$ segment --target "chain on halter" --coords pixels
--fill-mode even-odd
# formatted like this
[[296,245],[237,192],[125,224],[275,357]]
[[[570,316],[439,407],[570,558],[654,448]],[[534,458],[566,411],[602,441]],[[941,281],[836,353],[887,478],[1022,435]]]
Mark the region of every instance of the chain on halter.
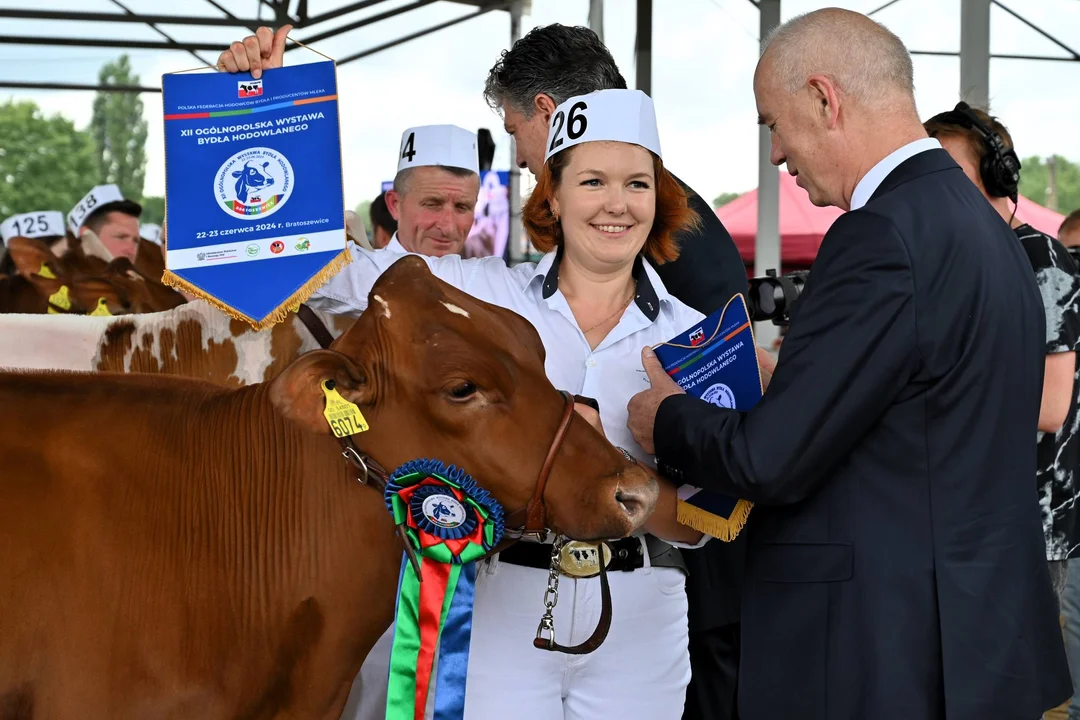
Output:
[[[560,572],[560,561],[561,551],[566,539],[562,536],[557,536],[553,542],[550,562],[548,583],[544,597],[545,612],[541,619],[536,636],[536,640],[546,642],[548,649],[555,645],[556,639],[553,611],[558,601],[558,592]],[[543,637],[545,632],[549,633],[548,638]]]

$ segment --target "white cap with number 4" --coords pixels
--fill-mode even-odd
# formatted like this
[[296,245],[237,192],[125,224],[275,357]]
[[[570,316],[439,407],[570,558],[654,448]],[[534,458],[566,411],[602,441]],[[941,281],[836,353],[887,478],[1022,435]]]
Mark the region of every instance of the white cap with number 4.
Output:
[[476,134],[454,125],[430,125],[409,128],[402,134],[397,172],[414,167],[427,166],[441,166],[463,168],[479,175],[479,165]]
[[15,237],[36,238],[54,236],[61,236],[65,234],[63,215],[57,211],[34,211],[10,216],[0,224],[0,234],[5,244]]

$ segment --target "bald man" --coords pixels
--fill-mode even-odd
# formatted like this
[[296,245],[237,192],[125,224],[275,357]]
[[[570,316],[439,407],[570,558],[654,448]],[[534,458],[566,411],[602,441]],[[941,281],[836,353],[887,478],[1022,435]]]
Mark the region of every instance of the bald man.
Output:
[[832,8],[792,19],[770,37],[753,79],[760,120],[772,134],[771,161],[786,166],[816,205],[847,209],[825,236],[763,400],[748,413],[717,407],[680,392],[647,349],[642,354],[653,387],[631,399],[629,425],[641,446],[655,449],[660,469],[668,478],[754,501],[742,619],[739,713],[742,720],[1031,720],[1070,697],[1071,687],[1047,564],[1034,481],[1045,336],[1042,302],[1027,259],[1013,232],[935,139],[927,138],[915,108],[911,58],[898,37],[863,15]]

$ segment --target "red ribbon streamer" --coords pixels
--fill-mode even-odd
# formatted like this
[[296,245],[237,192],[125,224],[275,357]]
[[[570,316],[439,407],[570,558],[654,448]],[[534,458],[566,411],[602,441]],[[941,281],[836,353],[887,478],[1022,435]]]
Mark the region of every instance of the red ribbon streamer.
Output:
[[414,720],[424,720],[424,714],[439,632],[447,585],[451,567],[449,563],[434,562],[429,559],[424,559],[421,564],[421,575],[418,624],[420,631],[420,650],[417,658],[416,679],[416,704],[414,710]]

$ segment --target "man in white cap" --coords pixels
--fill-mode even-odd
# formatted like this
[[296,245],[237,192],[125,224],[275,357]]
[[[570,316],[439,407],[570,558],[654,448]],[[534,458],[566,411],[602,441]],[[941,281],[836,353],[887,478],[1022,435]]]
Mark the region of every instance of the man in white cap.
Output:
[[134,261],[137,254],[140,236],[139,219],[142,209],[139,204],[125,198],[115,183],[95,186],[72,208],[67,217],[68,227],[76,237],[81,237],[86,230],[91,230],[99,238],[104,249],[113,257],[124,257]]
[[473,223],[479,188],[479,169],[476,134],[452,125],[428,125],[408,129],[402,134],[393,189],[386,193],[387,208],[398,224],[398,229],[386,247],[395,252],[413,252],[437,257],[450,254],[460,254]]

